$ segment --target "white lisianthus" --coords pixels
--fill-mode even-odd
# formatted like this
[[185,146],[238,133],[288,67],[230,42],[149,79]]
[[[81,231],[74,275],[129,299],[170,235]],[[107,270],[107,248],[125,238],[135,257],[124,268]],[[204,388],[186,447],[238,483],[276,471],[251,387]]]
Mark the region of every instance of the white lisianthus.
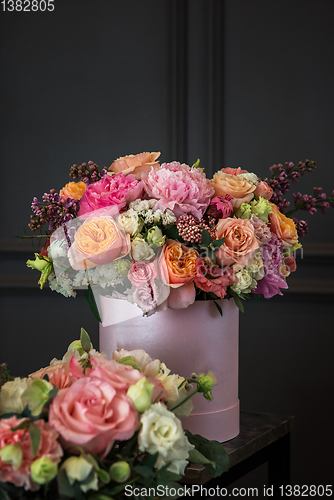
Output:
[[239,271],[236,272],[235,275],[237,278],[237,282],[232,285],[231,284],[231,289],[238,294],[241,293],[248,293],[257,286],[257,282],[248,271],[245,267]]
[[131,243],[131,248],[132,258],[136,261],[142,261],[149,260],[155,255],[154,251],[151,246],[146,242],[145,242],[143,238],[139,236],[137,236]]
[[185,468],[188,463],[189,451],[195,447],[189,443],[184,433],[180,420],[160,403],[156,403],[147,411],[141,416],[141,429],[138,436],[139,449],[144,452],[145,451],[151,454],[158,453],[158,457],[155,467],[159,469],[170,462],[168,469],[172,472],[183,475]]
[[117,222],[121,229],[132,236],[134,236],[140,232],[143,226],[143,223],[139,216],[137,211],[133,209],[130,209],[123,213],[117,218]]
[[249,182],[257,186],[259,182],[258,180],[258,176],[254,173],[245,173],[237,175],[239,176],[237,177],[242,178],[248,182]]
[[0,393],[0,416],[7,413],[22,413],[26,404],[23,397],[24,392],[29,388],[32,382],[32,379],[26,378],[22,379],[18,377],[12,381],[6,382],[2,387]]
[[263,278],[265,273],[263,261],[261,256],[261,252],[257,252],[254,257],[253,260],[250,265],[246,266],[246,270],[258,281],[262,279]]
[[[171,370],[167,368],[165,364],[161,362],[160,369],[160,373],[154,376],[160,380],[164,388],[167,392],[166,399],[168,408],[170,409],[177,405],[187,397],[192,390],[192,386],[187,383],[183,383],[185,379],[179,375],[170,373]],[[181,418],[189,416],[192,411],[194,407],[191,398],[189,400],[177,408],[174,412],[177,417]],[[179,388],[182,383],[182,385],[179,390]]]
[[162,246],[165,244],[166,240],[166,236],[164,236],[160,228],[156,226],[153,226],[147,233],[147,241],[156,245]]

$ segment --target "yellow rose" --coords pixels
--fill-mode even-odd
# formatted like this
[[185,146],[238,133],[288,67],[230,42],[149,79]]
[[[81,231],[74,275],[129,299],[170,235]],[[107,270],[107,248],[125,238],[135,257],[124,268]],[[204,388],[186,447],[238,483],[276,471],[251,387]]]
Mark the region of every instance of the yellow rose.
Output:
[[298,242],[298,236],[295,224],[293,220],[287,217],[279,211],[278,207],[274,204],[270,203],[273,212],[269,216],[269,222],[270,230],[280,238],[282,242],[284,247],[290,247]]
[[80,181],[81,182],[70,182],[65,185],[65,187],[61,189],[59,195],[65,198],[69,197],[78,200],[82,197],[86,189],[86,186],[84,182]]

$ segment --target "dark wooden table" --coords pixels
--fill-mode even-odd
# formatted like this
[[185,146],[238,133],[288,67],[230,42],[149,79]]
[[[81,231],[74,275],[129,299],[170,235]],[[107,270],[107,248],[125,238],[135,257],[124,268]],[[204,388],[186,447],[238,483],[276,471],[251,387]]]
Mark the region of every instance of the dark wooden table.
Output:
[[274,486],[275,498],[284,498],[278,486],[290,484],[290,435],[294,422],[294,417],[260,413],[252,413],[240,412],[240,434],[235,438],[223,444],[230,458],[230,470],[214,480],[201,464],[190,464],[187,468],[183,482],[190,485],[204,485],[208,488],[219,486],[223,489],[264,463],[268,461],[268,487]]

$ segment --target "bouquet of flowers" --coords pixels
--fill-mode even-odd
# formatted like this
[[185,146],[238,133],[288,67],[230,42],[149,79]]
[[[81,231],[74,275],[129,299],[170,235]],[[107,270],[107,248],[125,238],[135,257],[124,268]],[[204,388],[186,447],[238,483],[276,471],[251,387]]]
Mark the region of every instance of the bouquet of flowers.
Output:
[[62,360],[53,359],[50,365],[24,378],[11,379],[2,366],[2,387],[0,393],[0,499],[29,498],[110,500],[132,495],[153,497],[153,490],[161,497],[177,497],[182,495],[180,484],[175,482],[180,480],[189,461],[203,463],[213,477],[220,475],[230,467],[228,457],[221,444],[183,430],[180,418],[189,415],[192,409],[191,396],[199,391],[210,401],[212,388],[216,381],[212,373],[193,375],[187,380],[171,372],[159,359],[152,359],[144,350],[126,351],[115,351],[111,360],[93,349],[88,334],[82,328],[80,341],[72,342]]
[[[239,308],[243,311],[242,300],[262,296],[268,299],[288,288],[287,278],[296,268],[294,253],[300,246],[299,238],[307,232],[307,222],[291,217],[297,209],[306,210],[312,214],[318,210],[324,212],[334,204],[334,192],[329,197],[319,188],[314,188],[313,195],[294,194],[295,208],[284,214],[289,205],[284,196],[305,172],[312,171],[317,166],[311,161],[272,165],[270,177],[262,180],[255,174],[239,168],[223,168],[208,179],[197,161],[192,167],[177,162],[158,164],[159,153],[143,153],[119,158],[108,169],[101,169],[92,162],[71,166],[70,176],[75,179],[58,192],[53,189],[43,195],[42,201],[33,198],[30,227],[33,231],[40,230],[39,236],[47,240],[41,251],[35,254],[35,261],[28,260],[27,265],[42,272],[39,283],[41,287],[48,281],[51,289],[73,298],[77,289],[84,288],[95,315],[100,318],[94,299],[102,295],[126,300],[136,305],[147,315],[167,308],[178,309],[187,307],[196,300],[213,300],[221,312],[217,299],[234,298]],[[48,224],[48,230],[43,232],[44,224]]]

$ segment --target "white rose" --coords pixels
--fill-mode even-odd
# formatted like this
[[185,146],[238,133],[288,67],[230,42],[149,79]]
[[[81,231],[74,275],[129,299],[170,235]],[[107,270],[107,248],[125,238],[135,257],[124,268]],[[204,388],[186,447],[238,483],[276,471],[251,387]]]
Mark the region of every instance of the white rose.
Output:
[[117,220],[118,225],[127,233],[131,235],[131,236],[135,236],[138,232],[140,232],[143,226],[143,224],[138,214],[135,210],[131,209],[130,209],[119,216]]
[[151,246],[140,237],[136,237],[132,242],[131,244],[132,248],[131,247],[132,258],[136,261],[142,261],[149,260],[155,255],[154,251]]
[[180,420],[160,403],[156,403],[147,411],[141,416],[141,429],[138,436],[139,450],[146,451],[151,454],[159,453],[155,467],[159,469],[170,462],[168,470],[182,475],[188,463],[189,451],[194,448],[189,442],[183,431]]
[[234,274],[237,278],[237,282],[232,285],[231,284],[231,289],[237,293],[249,293],[251,289],[255,288],[257,286],[257,282],[247,270],[246,268],[244,268]]
[[22,379],[18,377],[12,381],[6,382],[2,387],[0,393],[0,416],[6,413],[22,413],[26,404],[22,399],[22,396],[25,390],[29,388],[32,382],[32,379],[26,378]]

